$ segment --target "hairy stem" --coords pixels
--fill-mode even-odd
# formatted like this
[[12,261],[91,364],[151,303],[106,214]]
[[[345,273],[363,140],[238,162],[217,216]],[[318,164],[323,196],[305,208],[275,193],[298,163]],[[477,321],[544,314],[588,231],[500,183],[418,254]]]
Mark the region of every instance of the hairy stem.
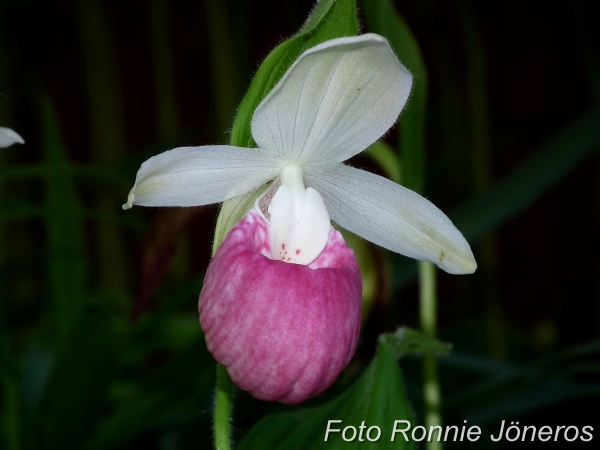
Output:
[[233,384],[224,366],[217,363],[217,374],[216,391],[214,413],[214,440],[216,450],[231,450],[231,433],[230,429],[231,417]]

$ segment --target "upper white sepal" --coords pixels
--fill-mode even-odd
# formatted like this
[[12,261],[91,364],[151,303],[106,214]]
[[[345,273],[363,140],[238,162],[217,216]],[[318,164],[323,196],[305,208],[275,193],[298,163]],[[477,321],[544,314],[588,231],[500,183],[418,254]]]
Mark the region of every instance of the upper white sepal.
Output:
[[302,167],[294,165],[287,165],[282,171],[280,177],[281,186],[277,190],[269,206],[271,247],[272,259],[298,264],[308,265],[319,256],[327,244],[331,227],[329,215],[321,196],[315,189],[304,187]]
[[383,37],[373,34],[358,35],[329,40],[310,49],[303,53],[260,104],[253,115],[251,126],[253,138],[261,148],[277,154],[290,163],[300,165],[334,163],[343,161],[362,151],[382,137],[396,121],[410,94],[412,83],[412,75],[398,60],[387,41]]

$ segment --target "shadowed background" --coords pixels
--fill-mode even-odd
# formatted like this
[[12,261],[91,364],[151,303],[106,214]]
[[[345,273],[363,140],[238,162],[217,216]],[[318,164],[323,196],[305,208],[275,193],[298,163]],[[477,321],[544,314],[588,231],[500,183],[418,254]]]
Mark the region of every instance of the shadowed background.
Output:
[[[227,143],[233,115],[259,63],[273,47],[301,27],[313,1],[130,1],[4,0],[0,5],[0,125],[15,128],[27,143],[0,151],[0,423],[4,448],[143,448],[158,449],[211,448],[210,417],[215,363],[206,351],[197,319],[196,304],[210,252],[217,207],[121,210],[140,164],[150,156],[177,146]],[[600,425],[584,408],[596,405],[600,394],[600,259],[599,255],[600,185],[600,37],[596,24],[600,8],[594,1],[428,1],[394,3],[417,37],[429,73],[425,196],[450,215],[472,244],[480,267],[474,276],[460,277],[439,273],[440,339],[454,343],[454,352],[440,360],[445,423],[460,423],[466,419],[495,433],[502,419],[536,425]],[[338,385],[313,405],[339,392],[373,355],[377,335],[403,324],[418,328],[418,298],[414,262],[369,245],[363,261],[378,268],[372,276],[374,286],[356,359]],[[238,439],[265,413],[288,409],[238,393],[234,417]],[[408,393],[417,417],[421,418],[419,359],[402,360]],[[383,174],[389,169],[362,155],[351,163]],[[385,139],[395,149],[399,134],[396,128]]]

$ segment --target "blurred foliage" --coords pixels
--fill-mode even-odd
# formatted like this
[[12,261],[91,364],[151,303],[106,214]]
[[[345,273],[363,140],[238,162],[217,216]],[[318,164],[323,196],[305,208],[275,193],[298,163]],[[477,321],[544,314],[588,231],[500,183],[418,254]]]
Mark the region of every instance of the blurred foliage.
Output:
[[[171,147],[226,141],[236,108],[259,63],[276,44],[302,27],[313,1],[253,2],[241,0],[219,2],[4,0],[0,5],[0,124],[17,129],[27,143],[0,151],[0,448],[168,449],[211,448],[211,415],[215,362],[207,351],[197,322],[196,303],[212,242],[216,208],[119,211],[142,160]],[[406,37],[392,24],[401,19],[414,30],[429,78],[415,76],[416,89],[410,101],[427,108],[427,133],[412,128],[409,116],[378,145],[351,162],[409,184],[423,175],[402,172],[407,156],[390,149],[416,141],[427,147],[426,184],[415,186],[450,215],[472,244],[495,234],[490,273],[461,278],[439,274],[441,340],[454,343],[452,352],[440,358],[444,419],[449,425],[468,421],[494,432],[502,419],[535,425],[593,425],[589,414],[600,397],[599,337],[600,323],[600,194],[599,31],[594,22],[600,11],[597,2],[581,0],[556,4],[536,0],[524,3],[427,0],[422,2],[363,1],[363,30],[387,34],[401,59],[414,71],[415,42],[397,47]],[[278,416],[293,428],[311,408],[337,408],[360,421],[365,398],[388,402],[390,414],[400,414],[400,376],[389,341],[377,348],[378,336],[405,323],[416,328],[418,313],[414,281],[415,263],[359,241],[366,263],[379,269],[368,275],[372,291],[358,354],[338,383],[322,396],[298,408],[260,402],[238,391],[234,413],[235,440],[246,445]],[[410,354],[402,359],[402,376],[416,420],[422,418],[420,358]],[[492,295],[503,332],[491,334],[488,305]],[[379,369],[386,375],[377,393],[362,386]],[[296,46],[270,82],[271,86],[304,47]],[[310,22],[292,39],[312,46]],[[251,145],[246,128],[234,124],[233,135]],[[263,85],[250,104],[240,106],[251,110],[269,88]],[[483,440],[478,448],[502,447]],[[418,94],[427,81],[429,97]],[[330,7],[354,6],[338,0]],[[499,338],[505,354],[495,352]]]

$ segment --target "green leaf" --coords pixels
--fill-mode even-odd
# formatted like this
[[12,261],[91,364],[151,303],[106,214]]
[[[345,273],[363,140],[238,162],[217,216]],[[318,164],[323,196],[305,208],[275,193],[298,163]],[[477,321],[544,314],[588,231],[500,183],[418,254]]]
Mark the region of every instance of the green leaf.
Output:
[[35,448],[36,434],[42,403],[51,374],[54,363],[54,355],[50,350],[45,348],[36,342],[33,342],[28,348],[23,359],[23,366],[20,389],[23,413],[23,435],[25,444],[23,448]]
[[235,225],[253,206],[256,200],[264,191],[267,187],[260,187],[246,194],[233,198],[223,203],[220,212],[215,229],[215,235],[213,241],[213,246],[212,253],[214,254],[225,238],[227,234]]
[[173,424],[175,419],[180,422],[194,421],[198,427],[198,405],[209,403],[215,381],[214,370],[207,370],[208,366],[212,369],[214,362],[206,347],[204,339],[200,338],[191,343],[186,349],[164,365],[155,370],[140,384],[136,386],[142,391],[120,402],[113,412],[102,419],[81,448],[88,450],[99,450],[119,448],[131,448],[131,441],[154,429]]
[[[316,6],[306,22],[298,33],[277,46],[267,57],[260,66],[247,92],[238,109],[231,133],[230,144],[234,146],[247,147],[255,147],[256,145],[251,135],[250,127],[252,116],[256,108],[294,62],[303,52],[321,43],[331,39],[358,34],[358,22],[356,14],[355,0],[322,0]],[[215,251],[231,228],[236,223],[246,214],[249,199],[258,196],[260,192],[256,191],[240,198],[231,199],[224,202],[215,232],[215,238],[213,242],[213,251]],[[223,214],[227,215],[226,219],[220,218]]]
[[[401,434],[397,434],[394,442],[390,441],[396,420],[407,420],[414,425],[414,419],[404,393],[403,380],[392,347],[399,346],[404,334],[398,335],[385,335],[380,337],[377,355],[357,381],[345,392],[333,400],[321,406],[264,418],[251,429],[238,448],[242,450],[258,449],[263,450],[277,449],[298,450],[371,448],[384,449],[415,449],[414,442],[406,442]],[[359,427],[364,420],[366,428],[376,426],[381,429],[381,437],[375,442],[370,442],[363,436],[364,442],[359,442],[358,436],[354,442],[347,442],[342,439],[341,433],[330,433],[327,443],[324,440],[329,420],[342,420],[330,426],[331,428],[342,429],[347,426]],[[375,437],[377,431],[373,428],[371,437]]]
[[80,448],[81,443],[91,430],[100,411],[105,395],[105,391],[112,374],[114,365],[115,351],[111,336],[111,324],[106,313],[98,308],[85,308],[79,314],[59,354],[47,388],[44,415],[45,434],[44,439],[49,449]]
[[43,103],[42,113],[43,135],[43,146],[45,162],[49,169],[46,173],[46,209],[45,224],[47,232],[48,250],[48,272],[50,289],[49,293],[53,306],[55,324],[59,337],[59,342],[63,342],[84,302],[84,284],[86,260],[82,224],[77,218],[81,214],[75,187],[67,169],[68,163],[55,114],[49,100]]
[[[119,171],[112,167],[104,165],[82,165],[70,164],[62,169],[70,176],[77,177],[78,181],[84,181],[95,183],[99,182],[103,184],[103,188],[114,190],[119,196],[131,187],[131,180],[127,177],[123,176]],[[0,167],[0,181],[4,182],[13,179],[21,179],[43,177],[47,177],[49,172],[54,170],[53,166],[46,164],[40,164],[38,165],[8,166]]]
[[505,370],[498,370],[490,377],[479,383],[470,385],[462,391],[455,392],[447,398],[444,405],[446,409],[459,410],[463,416],[480,423],[490,422],[540,408],[574,398],[600,397],[600,383],[596,381],[600,372],[599,356],[600,352],[600,340],[566,350],[517,367],[509,367]]
[[[136,231],[142,231],[148,227],[141,217],[123,217],[123,214],[118,215],[111,212],[105,212],[98,210],[89,210],[78,208],[71,213],[62,217],[74,222],[80,222],[87,220],[103,223],[109,223],[134,229]],[[51,221],[55,215],[55,210],[28,203],[23,201],[6,201],[3,210],[0,211],[0,222],[9,221],[43,220],[47,222]]]
[[138,396],[131,402],[118,410],[106,419],[102,420],[91,435],[90,439],[80,447],[86,450],[94,450],[116,448],[121,447],[136,436],[153,428],[160,424],[163,417],[169,409],[171,403],[166,393],[162,392],[156,393],[149,393],[143,396]]
[[387,178],[401,185],[401,177],[402,173],[401,168],[401,163],[398,156],[388,144],[382,141],[383,142],[377,142],[373,144],[366,150],[365,155],[369,157],[380,166]]
[[386,343],[395,357],[399,358],[407,354],[421,354],[425,353],[442,354],[448,353],[451,349],[451,345],[443,343],[431,337],[425,335],[415,330],[406,327],[402,327],[392,334],[385,334],[380,337],[380,340]]
[[572,121],[553,135],[542,146],[506,177],[495,184],[492,188],[465,204],[450,217],[467,239],[474,240],[496,229],[507,221],[522,212],[541,196],[544,192],[559,182],[575,168],[587,154],[594,150],[600,142],[600,107],[596,107]]
[[387,38],[401,61],[413,74],[413,89],[408,103],[401,116],[400,146],[402,163],[402,179],[403,185],[418,192],[422,191],[424,183],[425,167],[425,154],[424,150],[425,140],[425,117],[427,94],[428,74],[417,41],[409,27],[400,15],[391,0],[362,0],[362,10],[367,24],[370,30]]

